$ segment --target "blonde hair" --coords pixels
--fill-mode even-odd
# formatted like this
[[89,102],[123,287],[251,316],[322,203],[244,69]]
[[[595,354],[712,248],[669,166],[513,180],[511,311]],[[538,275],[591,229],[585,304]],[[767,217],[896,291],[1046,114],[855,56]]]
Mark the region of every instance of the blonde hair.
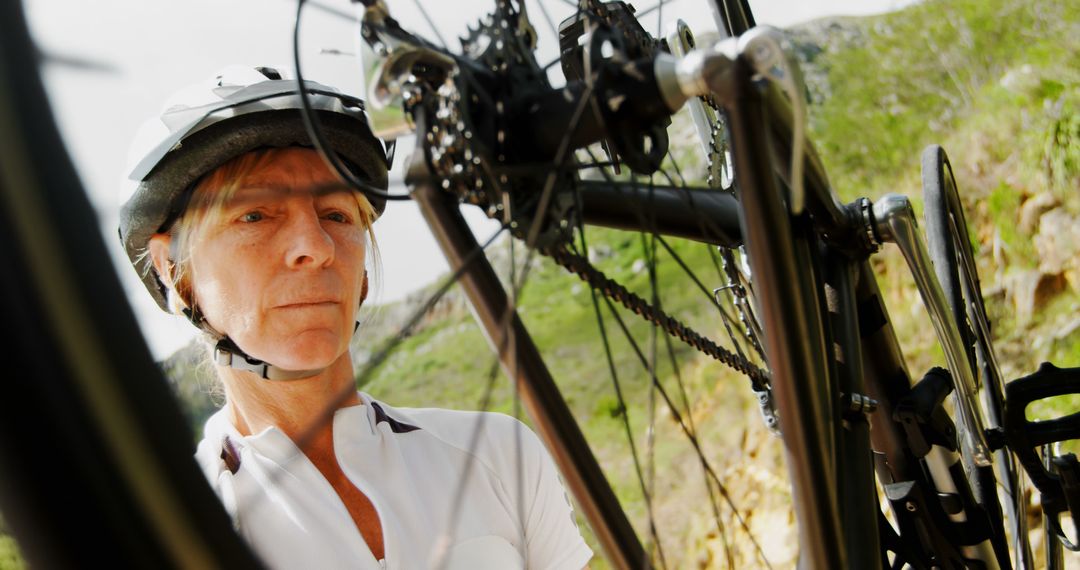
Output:
[[[274,162],[280,154],[293,147],[274,147],[250,151],[234,158],[215,169],[199,180],[193,189],[185,210],[172,226],[170,233],[172,237],[170,249],[172,287],[169,292],[168,301],[170,312],[179,313],[185,308],[194,308],[196,302],[190,276],[191,253],[203,231],[220,220],[224,206],[239,190],[243,179]],[[360,192],[352,192],[358,205],[362,223],[367,232],[369,257],[372,261],[372,272],[377,278],[380,267],[379,252],[372,226],[376,213],[370,201]]]

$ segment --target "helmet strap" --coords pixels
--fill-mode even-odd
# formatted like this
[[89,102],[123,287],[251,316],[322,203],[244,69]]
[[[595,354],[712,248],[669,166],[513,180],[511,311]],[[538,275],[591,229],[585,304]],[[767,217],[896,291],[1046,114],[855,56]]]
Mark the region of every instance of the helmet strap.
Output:
[[264,379],[274,381],[286,381],[307,378],[317,375],[326,369],[324,368],[309,370],[287,370],[247,356],[229,337],[223,336],[215,346],[213,356],[214,362],[219,365],[252,373]]
[[[183,314],[192,324],[212,337],[216,342],[213,353],[213,360],[215,364],[255,374],[261,378],[273,381],[286,381],[313,377],[323,372],[326,368],[306,370],[287,370],[249,356],[229,337],[215,330],[204,317],[197,304],[193,302],[182,309]],[[368,275],[365,270],[362,281],[360,305],[365,301],[368,293]],[[358,320],[354,323],[354,334],[360,324]]]
[[287,370],[252,357],[239,348],[233,340],[217,331],[208,323],[194,303],[191,307],[184,307],[183,312],[192,324],[209,335],[216,341],[213,353],[213,360],[215,364],[255,374],[261,378],[273,381],[284,381],[301,379],[315,376],[323,372],[326,368],[307,370]]

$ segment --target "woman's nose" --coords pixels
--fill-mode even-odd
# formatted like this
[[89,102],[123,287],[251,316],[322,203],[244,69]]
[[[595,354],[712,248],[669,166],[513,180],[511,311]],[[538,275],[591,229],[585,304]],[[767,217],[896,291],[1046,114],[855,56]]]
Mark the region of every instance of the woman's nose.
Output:
[[284,241],[286,255],[285,264],[290,267],[318,267],[326,265],[333,261],[335,249],[334,239],[326,232],[317,213],[312,209],[300,209],[289,216],[289,221],[283,229],[283,235],[277,237]]

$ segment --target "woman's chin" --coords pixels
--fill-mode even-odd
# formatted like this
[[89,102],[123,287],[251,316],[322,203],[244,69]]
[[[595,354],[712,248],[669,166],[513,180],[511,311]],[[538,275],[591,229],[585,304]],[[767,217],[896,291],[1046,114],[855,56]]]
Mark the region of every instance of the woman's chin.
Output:
[[311,331],[297,335],[286,342],[273,343],[269,346],[260,347],[261,356],[251,355],[279,368],[286,370],[315,370],[328,368],[348,352],[348,342],[342,342],[341,336],[324,331]]

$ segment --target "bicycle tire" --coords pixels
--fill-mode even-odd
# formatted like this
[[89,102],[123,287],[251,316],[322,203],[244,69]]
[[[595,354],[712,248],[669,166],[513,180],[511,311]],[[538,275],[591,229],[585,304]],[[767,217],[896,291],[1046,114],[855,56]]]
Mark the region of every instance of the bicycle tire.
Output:
[[[981,380],[982,407],[992,429],[1002,426],[1004,415],[1004,384],[993,348],[990,324],[987,316],[970,236],[954,174],[946,152],[939,145],[929,145],[922,153],[922,180],[928,251],[933,261],[934,269],[960,330],[973,376]],[[1016,567],[1030,567],[1033,559],[1027,533],[1026,506],[1021,474],[1014,459],[1005,449],[995,452],[996,473],[971,473],[972,484],[985,500],[996,535],[995,548],[1012,553]],[[1006,499],[1003,514],[996,487],[1000,479]],[[1011,547],[1005,545],[1006,525],[1012,541]]]
[[0,401],[0,506],[28,562],[37,567],[74,567],[98,562],[129,567],[259,567],[259,562],[234,532],[223,508],[189,453],[191,436],[161,373],[151,358],[114,272],[94,213],[61,140],[38,71],[38,53],[31,40],[21,3],[12,1],[0,7],[0,218],[0,259],[5,275],[0,282],[0,300],[10,332],[3,344],[6,394]]

